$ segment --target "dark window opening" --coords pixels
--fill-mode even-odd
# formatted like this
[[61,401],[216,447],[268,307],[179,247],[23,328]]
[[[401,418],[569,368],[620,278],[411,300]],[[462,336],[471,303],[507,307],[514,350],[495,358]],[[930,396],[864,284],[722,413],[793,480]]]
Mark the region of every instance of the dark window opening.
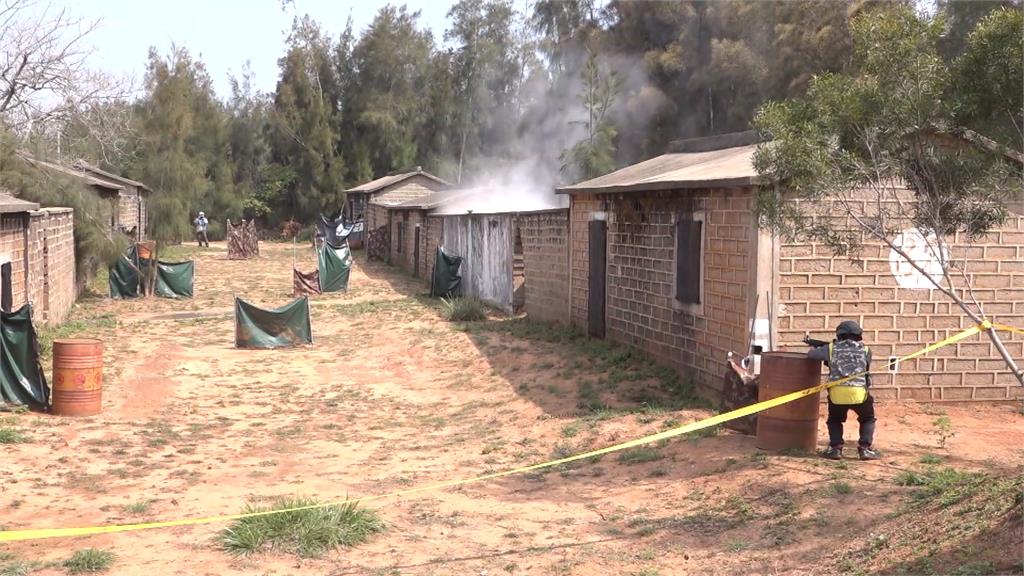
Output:
[[702,257],[702,232],[703,222],[694,220],[679,220],[676,226],[676,282],[675,299],[684,304],[698,304],[702,301],[700,291],[701,285]]
[[396,253],[402,253],[403,249],[404,238],[405,222],[403,221],[398,223],[397,222],[396,245]]

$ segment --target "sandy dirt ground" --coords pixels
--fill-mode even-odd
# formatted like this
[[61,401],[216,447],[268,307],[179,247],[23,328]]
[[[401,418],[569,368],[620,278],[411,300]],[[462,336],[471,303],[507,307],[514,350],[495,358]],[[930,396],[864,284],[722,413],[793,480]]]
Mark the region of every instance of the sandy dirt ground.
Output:
[[[30,437],[27,443],[0,445],[0,524],[4,530],[136,522],[238,513],[251,501],[278,495],[304,495],[333,500],[370,495],[525,465],[630,439],[712,414],[707,409],[657,410],[631,403],[628,385],[608,390],[609,403],[632,409],[599,413],[579,409],[580,381],[601,379],[576,345],[531,339],[500,331],[468,331],[443,320],[420,283],[386,266],[357,260],[347,294],[316,296],[312,303],[313,347],[263,352],[234,349],[233,295],[268,308],[290,301],[293,256],[306,271],[316,266],[309,248],[265,243],[260,259],[228,262],[222,243],[197,254],[196,296],[193,300],[84,301],[76,306],[75,319],[116,316],[117,326],[86,334],[104,339],[105,383],[102,415],[77,419],[31,414],[0,415]],[[55,562],[89,546],[116,553],[110,573],[130,576],[252,574],[268,575],[527,574],[824,574],[866,569],[887,571],[918,554],[947,553],[942,542],[851,561],[851,555],[880,534],[898,534],[902,521],[896,513],[916,489],[893,482],[900,473],[921,468],[925,454],[947,467],[1005,478],[1020,475],[1024,461],[1024,417],[1016,406],[932,406],[879,402],[877,443],[887,457],[879,462],[830,462],[808,455],[758,452],[751,437],[730,433],[666,441],[631,458],[612,455],[572,467],[370,503],[387,523],[387,530],[359,546],[312,559],[266,553],[240,558],[221,550],[217,538],[226,523],[0,545],[0,560]],[[1010,516],[1004,552],[988,568],[1011,566],[1020,558],[1018,518]],[[935,420],[948,416],[950,436],[942,448]],[[32,572],[41,576],[65,573],[52,565]]]

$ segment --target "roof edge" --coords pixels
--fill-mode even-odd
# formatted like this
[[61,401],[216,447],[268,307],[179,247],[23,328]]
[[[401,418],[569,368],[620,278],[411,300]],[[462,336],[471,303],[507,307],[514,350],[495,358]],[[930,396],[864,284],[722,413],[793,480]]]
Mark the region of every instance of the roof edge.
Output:
[[670,142],[666,153],[694,153],[715,151],[758,144],[764,140],[756,130],[748,130],[746,131],[729,133],[686,139],[675,140]]
[[555,188],[555,194],[605,194],[625,192],[660,191],[678,189],[689,189],[758,186],[762,183],[762,178],[755,176],[748,177],[726,178],[720,179],[658,182],[623,185],[588,187],[579,187],[569,186]]

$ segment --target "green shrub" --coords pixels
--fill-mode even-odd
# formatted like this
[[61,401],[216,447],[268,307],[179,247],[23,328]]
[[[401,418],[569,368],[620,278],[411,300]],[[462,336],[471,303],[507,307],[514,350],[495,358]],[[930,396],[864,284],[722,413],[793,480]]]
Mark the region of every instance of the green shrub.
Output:
[[443,299],[443,311],[444,317],[450,321],[457,322],[468,322],[485,320],[487,317],[486,306],[481,300],[475,297],[459,297],[450,299]]
[[0,430],[0,444],[7,444],[24,443],[29,441],[28,437],[20,431],[16,429],[7,427],[2,427]]
[[93,573],[106,571],[113,563],[116,557],[112,552],[91,548],[76,551],[70,559],[66,560],[63,564],[64,568],[71,574]]

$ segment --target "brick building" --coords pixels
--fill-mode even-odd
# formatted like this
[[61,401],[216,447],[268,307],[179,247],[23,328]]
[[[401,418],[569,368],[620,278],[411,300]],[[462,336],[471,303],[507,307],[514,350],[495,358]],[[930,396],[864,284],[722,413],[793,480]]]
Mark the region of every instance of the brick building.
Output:
[[437,209],[446,202],[462,195],[464,191],[439,190],[433,193],[386,207],[386,220],[392,241],[389,247],[387,262],[401,268],[412,276],[423,278],[429,281],[433,272],[434,260],[436,248],[441,242],[443,223],[441,218],[428,218],[430,212]]
[[31,301],[34,305],[34,320],[53,325],[63,322],[76,299],[74,238],[73,233],[73,211],[69,208],[40,208],[38,204],[21,200],[0,191],[0,306],[12,311]]
[[77,160],[72,167],[93,178],[119,186],[117,193],[115,210],[115,229],[124,233],[138,241],[145,241],[148,220],[147,209],[147,196],[151,193],[151,189],[143,183],[108,172],[91,165],[82,160]]
[[436,249],[441,245],[448,253],[463,257],[463,287],[466,294],[476,296],[507,312],[523,310],[534,319],[568,324],[568,307],[564,296],[568,288],[567,245],[568,239],[568,211],[563,200],[550,194],[545,197],[523,196],[515,192],[484,189],[444,190],[388,207],[388,228],[391,240],[389,262],[429,283],[432,276]]
[[147,199],[150,189],[145,184],[104,171],[80,160],[70,167],[29,157],[24,158],[30,164],[44,170],[78,179],[90,187],[105,201],[98,219],[108,226],[108,236],[118,233],[123,233],[137,241],[145,240],[148,221],[147,208]]
[[[824,339],[841,319],[853,318],[861,322],[876,359],[908,353],[967,327],[969,322],[938,290],[904,286],[896,279],[888,252],[881,243],[867,243],[859,263],[836,257],[825,246],[786,244],[756,226],[755,207],[758,178],[751,161],[756,145],[734,136],[681,142],[676,151],[582,183],[557,189],[570,197],[568,302],[570,322],[595,337],[609,339],[637,347],[664,364],[677,368],[710,396],[720,389],[723,363],[729,351],[745,354],[753,327],[754,343],[769,348],[807,349],[800,342],[805,333]],[[1006,371],[986,337],[978,336],[924,358],[899,365],[898,372],[874,379],[876,397],[933,400],[1005,399],[1022,395],[1022,389]],[[965,258],[968,272],[992,321],[1024,326],[1024,217],[1016,216],[981,242],[969,244],[957,238],[952,244],[952,258]],[[1014,358],[1024,358],[1024,338],[1005,335],[1007,347]]]
[[366,222],[366,230],[375,230],[387,225],[387,207],[426,196],[436,191],[450,188],[451,184],[417,167],[417,170],[385,176],[346,190],[346,210],[349,220],[355,221],[362,219]]

